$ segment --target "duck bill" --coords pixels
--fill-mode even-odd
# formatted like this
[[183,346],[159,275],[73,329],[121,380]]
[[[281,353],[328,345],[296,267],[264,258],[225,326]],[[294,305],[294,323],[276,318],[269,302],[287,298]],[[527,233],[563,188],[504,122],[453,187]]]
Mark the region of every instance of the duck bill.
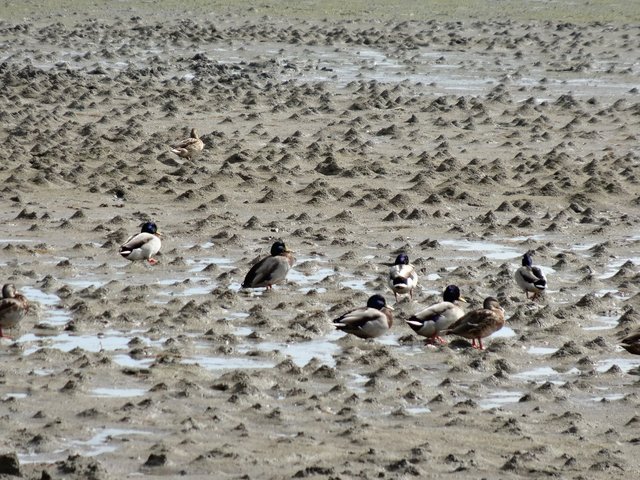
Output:
[[468,303],[467,300],[462,297],[460,297],[456,300],[460,302]]
[[164,235],[160,232],[156,232],[155,235],[160,238],[162,238]]
[[385,305],[385,308],[390,310],[393,311],[395,310],[392,306],[388,305]]

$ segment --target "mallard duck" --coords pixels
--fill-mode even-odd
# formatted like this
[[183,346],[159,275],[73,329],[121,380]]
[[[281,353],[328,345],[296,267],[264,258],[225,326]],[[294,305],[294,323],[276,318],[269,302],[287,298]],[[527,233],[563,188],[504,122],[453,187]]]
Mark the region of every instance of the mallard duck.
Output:
[[630,353],[636,355],[640,355],[640,328],[625,337],[621,341],[621,346]]
[[190,135],[190,137],[186,138],[171,146],[170,151],[182,158],[192,160],[202,152],[204,148],[204,143],[199,137],[196,129],[192,128]]
[[459,288],[455,285],[448,285],[443,292],[443,301],[435,304],[411,316],[406,322],[417,334],[422,336],[427,337],[427,343],[446,343],[446,340],[439,335],[440,332],[448,327],[465,314],[464,310],[454,302],[458,301],[467,302],[461,297]]
[[283,283],[290,268],[295,262],[292,251],[288,250],[283,241],[277,241],[271,246],[270,255],[260,260],[250,268],[242,284],[242,288],[256,288],[265,287],[269,291],[274,284]]
[[539,267],[533,265],[532,259],[530,253],[524,253],[522,260],[522,266],[515,272],[514,276],[515,280],[519,287],[525,291],[527,299],[529,299],[529,292],[533,293],[532,299],[535,300],[539,297],[546,288],[547,282],[545,275]]
[[393,308],[387,305],[385,298],[381,295],[377,294],[370,297],[367,302],[367,306],[356,309],[344,314],[332,321],[337,329],[354,335],[360,338],[373,338],[381,336],[391,328],[393,321]]
[[497,299],[493,297],[487,297],[484,301],[482,309],[478,309],[467,313],[441,332],[447,334],[454,334],[472,340],[472,348],[484,349],[482,342],[482,338],[486,337],[501,329],[505,323],[504,310],[500,305]]
[[409,257],[403,253],[398,255],[392,267],[390,268],[388,282],[391,289],[394,293],[396,301],[398,301],[398,295],[402,295],[409,294],[411,300],[413,291],[418,281],[418,276],[413,265],[410,264]]
[[3,298],[0,301],[0,337],[10,338],[3,334],[2,329],[9,329],[14,327],[19,323],[29,310],[29,304],[27,300],[23,295],[16,292],[16,287],[12,284],[5,284],[2,289],[2,294]]
[[155,265],[158,261],[152,257],[157,254],[161,247],[161,235],[154,222],[145,222],[142,226],[141,233],[133,235],[120,247],[119,253],[125,258],[132,261],[141,260],[147,260],[151,265]]

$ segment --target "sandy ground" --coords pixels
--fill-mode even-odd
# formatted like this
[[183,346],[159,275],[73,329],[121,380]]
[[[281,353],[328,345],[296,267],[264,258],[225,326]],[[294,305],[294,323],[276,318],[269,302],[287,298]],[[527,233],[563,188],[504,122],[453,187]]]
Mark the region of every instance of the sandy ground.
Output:
[[[620,348],[619,337],[640,324],[640,152],[638,147],[640,50],[637,6],[612,3],[600,17],[590,2],[578,2],[566,21],[555,15],[558,3],[541,2],[517,15],[512,1],[504,9],[457,12],[446,2],[434,2],[434,13],[374,1],[363,15],[265,3],[254,7],[225,5],[182,11],[164,1],[159,8],[122,2],[109,11],[64,1],[49,6],[31,2],[8,7],[0,27],[0,171],[2,200],[0,246],[3,281],[13,282],[32,302],[31,314],[0,343],[0,477],[19,473],[26,479],[219,478],[542,478],[601,479],[640,477],[637,388],[640,360]],[[485,341],[485,352],[451,336],[448,346],[427,346],[403,322],[409,315],[437,301],[446,284],[458,284],[473,310],[489,295],[497,296],[507,312],[507,326]],[[378,340],[362,340],[334,331],[330,321],[378,292],[395,302],[385,282],[389,263],[404,250],[421,275],[414,299],[396,303],[394,328]],[[299,259],[287,282],[268,293],[240,289],[245,273],[281,237]],[[149,218],[165,233],[158,265],[130,264],[118,255],[118,246]],[[542,302],[527,301],[512,279],[523,252],[530,250],[548,275],[549,288]],[[167,147],[194,127],[206,142],[203,154],[192,162],[172,155]]]

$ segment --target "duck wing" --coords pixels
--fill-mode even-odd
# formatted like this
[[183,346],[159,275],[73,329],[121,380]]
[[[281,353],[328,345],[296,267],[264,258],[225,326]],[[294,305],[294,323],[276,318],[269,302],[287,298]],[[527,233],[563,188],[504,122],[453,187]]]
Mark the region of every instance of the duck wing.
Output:
[[248,288],[265,287],[284,280],[290,267],[288,258],[282,257],[268,256],[264,258],[252,266],[245,278],[242,284],[242,288]]
[[156,237],[152,234],[144,232],[137,234],[130,237],[120,248],[119,253],[125,255],[130,253],[134,250],[141,248]]

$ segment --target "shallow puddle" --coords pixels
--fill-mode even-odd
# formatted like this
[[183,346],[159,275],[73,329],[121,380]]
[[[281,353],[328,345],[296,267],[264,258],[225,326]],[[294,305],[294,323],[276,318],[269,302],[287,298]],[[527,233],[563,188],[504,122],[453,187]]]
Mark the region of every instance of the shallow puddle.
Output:
[[513,403],[518,403],[523,394],[521,391],[515,391],[500,390],[492,392],[478,402],[480,408],[485,409],[498,408]]
[[493,260],[507,260],[522,256],[524,252],[520,249],[516,249],[513,247],[491,242],[476,240],[472,241],[464,239],[456,240],[439,240],[439,243],[450,248],[455,251],[469,253],[468,257],[476,258],[483,256]]
[[333,355],[339,352],[341,348],[333,342],[342,336],[341,332],[335,331],[323,338],[313,340],[294,343],[274,342],[260,342],[253,344],[249,343],[238,347],[238,352],[245,353],[255,350],[266,352],[278,352],[290,358],[297,366],[302,367],[306,365],[314,358],[318,360],[323,364],[334,368],[336,363]]
[[86,351],[94,352],[124,350],[128,349],[128,343],[134,338],[138,338],[146,345],[160,346],[164,339],[154,340],[139,335],[142,331],[136,330],[125,332],[113,330],[98,334],[89,334],[77,335],[64,332],[54,335],[41,336],[29,333],[22,336],[17,340],[18,343],[25,344],[24,355],[29,355],[44,347],[56,349],[66,352],[79,348]]
[[25,286],[19,289],[29,301],[38,302],[42,307],[43,322],[55,326],[64,326],[70,321],[72,317],[70,312],[61,306],[61,300],[57,295],[44,292],[34,287],[29,286]]
[[147,391],[146,389],[136,388],[126,388],[104,387],[99,388],[95,388],[90,391],[90,396],[96,397],[109,398],[121,398],[136,397],[144,395]]
[[198,365],[206,369],[215,371],[229,369],[259,369],[272,368],[276,365],[274,362],[262,359],[244,358],[225,356],[211,356],[200,355],[185,359],[181,363],[189,365]]
[[63,448],[44,453],[19,453],[18,457],[21,464],[40,463],[52,463],[61,460],[75,453],[90,457],[116,451],[120,446],[111,444],[115,437],[119,437],[137,435],[151,435],[153,432],[141,430],[114,428],[104,428],[98,432],[92,437],[84,441],[72,440]]

